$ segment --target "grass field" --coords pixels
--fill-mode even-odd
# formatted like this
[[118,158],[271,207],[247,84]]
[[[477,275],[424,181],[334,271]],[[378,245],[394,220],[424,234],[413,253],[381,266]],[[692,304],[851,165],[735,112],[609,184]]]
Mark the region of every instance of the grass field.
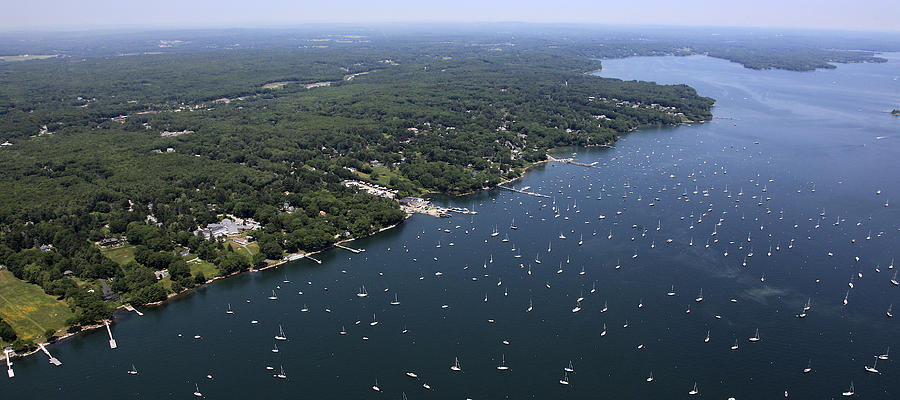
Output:
[[220,275],[219,271],[215,265],[209,262],[200,259],[195,257],[195,261],[189,261],[188,263],[192,276],[196,276],[198,272],[202,272],[205,278],[209,279]]
[[69,308],[66,304],[43,292],[40,287],[15,278],[8,270],[0,270],[0,317],[11,325],[21,339],[38,341],[43,340],[44,333],[48,329],[58,330],[66,327],[65,321],[73,315]]
[[11,62],[15,62],[31,60],[44,59],[53,58],[58,56],[56,55],[17,55],[13,56],[0,56],[0,61]]
[[107,257],[114,261],[120,265],[124,265],[133,260],[134,260],[135,246],[131,245],[126,245],[107,249],[101,249],[101,253]]

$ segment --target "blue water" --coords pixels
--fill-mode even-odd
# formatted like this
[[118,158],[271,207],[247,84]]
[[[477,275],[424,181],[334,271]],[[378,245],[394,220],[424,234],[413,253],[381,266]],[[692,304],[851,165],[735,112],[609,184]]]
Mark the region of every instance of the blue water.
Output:
[[[322,266],[303,260],[271,270],[225,279],[161,307],[142,310],[146,315],[121,314],[112,328],[119,347],[110,351],[105,331],[96,331],[49,347],[64,364],[55,368],[41,355],[15,361],[16,378],[0,380],[3,398],[82,398],[113,395],[126,398],[191,398],[195,383],[207,398],[398,398],[485,399],[510,398],[686,398],[696,381],[701,398],[782,399],[836,398],[853,383],[860,399],[900,398],[900,382],[894,354],[877,362],[878,375],[863,370],[890,346],[899,349],[897,321],[884,314],[893,302],[900,308],[900,288],[890,283],[900,224],[900,120],[887,112],[900,105],[900,55],[889,54],[890,63],[843,65],[834,70],[807,73],[749,70],[725,61],[703,57],[654,57],[604,61],[601,76],[688,84],[717,101],[712,122],[690,126],[645,129],[622,138],[613,149],[562,148],[554,155],[596,164],[594,168],[558,163],[537,167],[513,185],[551,196],[545,199],[497,190],[440,202],[477,209],[478,214],[441,219],[416,215],[398,228],[351,244],[367,250],[358,256],[338,249],[321,255]],[[288,338],[271,353],[280,323]],[[808,300],[812,306],[806,318],[796,318]],[[559,383],[570,360],[569,386]],[[458,356],[463,372],[448,369]],[[580,312],[572,312],[578,297],[584,297]],[[287,379],[272,377],[283,366]],[[504,356],[508,372],[496,370]],[[758,328],[761,341],[748,342]],[[356,296],[363,284],[369,296]],[[396,292],[401,305],[389,305]],[[126,374],[133,363],[140,374]],[[278,301],[266,299],[274,288]],[[236,313],[224,313],[229,302]]]

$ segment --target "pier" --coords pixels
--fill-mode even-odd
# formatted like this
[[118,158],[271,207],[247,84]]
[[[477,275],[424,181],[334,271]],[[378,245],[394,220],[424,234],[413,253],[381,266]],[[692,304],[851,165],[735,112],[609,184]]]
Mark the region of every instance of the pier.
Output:
[[365,251],[365,249],[355,249],[339,244],[335,244],[335,247],[349,251],[355,254],[358,254]]
[[6,358],[6,362],[8,370],[8,377],[12,379],[15,375],[12,367],[11,357],[10,353],[13,352],[9,349],[4,349],[4,353]]
[[317,263],[318,264],[322,264],[322,261],[321,261],[310,256],[306,256],[305,258],[309,259]]
[[104,323],[108,332],[109,338],[109,345],[111,349],[115,349],[117,348],[117,344],[111,332],[110,326],[108,321],[104,321]]
[[55,366],[60,366],[62,363],[57,359],[51,355],[44,345],[45,344],[38,344],[39,348],[43,352],[47,355],[49,359],[49,363],[54,365]]
[[123,307],[126,311],[136,312],[135,313],[139,316],[143,316],[143,313],[135,309],[132,305],[128,304],[123,305]]
[[550,196],[534,192],[531,192],[506,186],[500,185],[497,187],[504,189],[522,194],[530,195],[533,196],[546,198],[550,198]]

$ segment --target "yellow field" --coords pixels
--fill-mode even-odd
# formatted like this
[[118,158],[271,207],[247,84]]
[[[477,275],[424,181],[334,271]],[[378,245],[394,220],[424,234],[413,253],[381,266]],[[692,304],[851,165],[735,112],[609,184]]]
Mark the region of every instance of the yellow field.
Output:
[[17,279],[8,270],[0,270],[0,317],[11,325],[21,339],[38,341],[45,340],[44,334],[47,329],[59,330],[66,327],[65,321],[73,315],[66,303],[57,300],[44,292],[39,286]]

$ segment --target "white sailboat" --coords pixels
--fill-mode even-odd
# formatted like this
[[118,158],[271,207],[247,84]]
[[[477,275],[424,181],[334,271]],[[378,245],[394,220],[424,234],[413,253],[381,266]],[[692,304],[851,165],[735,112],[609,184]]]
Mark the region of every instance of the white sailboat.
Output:
[[702,288],[701,288],[697,298],[695,300],[697,303],[702,302],[704,298],[703,297]]
[[649,377],[647,379],[646,377],[646,382],[653,382],[654,380],[654,378],[651,370]]
[[395,297],[393,301],[390,302],[390,304],[395,306],[400,304],[397,293],[395,293]]
[[501,371],[505,371],[509,370],[509,368],[505,363],[505,354],[502,355],[502,360],[501,365],[497,366],[496,369]]
[[271,296],[268,297],[269,300],[277,300],[278,298],[274,290],[272,290],[272,292]]
[[380,392],[382,391],[378,385],[377,378],[375,381],[375,384],[371,387],[373,391]]
[[284,371],[283,366],[280,367],[280,372],[274,376],[280,379],[286,379],[286,375]]
[[692,390],[687,393],[690,395],[695,395],[699,394],[699,392],[698,387],[696,382],[695,382]]
[[526,312],[531,312],[533,309],[533,303],[531,299],[529,301],[529,305],[526,309]]
[[890,347],[888,347],[885,353],[877,356],[878,359],[883,360],[888,360]]
[[875,361],[871,367],[869,366],[865,366],[864,369],[867,372],[871,373],[880,374],[880,372],[877,368],[877,364],[878,358],[876,355],[875,360]]
[[570,359],[568,366],[564,367],[564,371],[567,372],[574,372],[574,366],[572,361]]
[[360,290],[358,294],[357,292],[357,297],[361,297],[359,298],[365,297],[368,295],[364,285],[362,285]]
[[375,313],[373,313],[373,320],[374,321],[370,322],[370,326],[376,326],[378,323],[377,319],[376,321]]
[[559,383],[563,385],[567,385],[569,384],[568,377],[568,372],[564,372],[564,376],[563,378],[559,380]]
[[194,396],[200,398],[198,397],[203,397],[202,393],[199,390],[199,388],[197,384],[195,382],[195,391],[193,394]]
[[851,380],[850,385],[850,387],[848,391],[842,393],[842,396],[846,397],[850,397],[854,395],[855,394],[855,390],[853,382]]
[[461,367],[457,356],[455,359],[454,365],[450,367],[450,370],[457,372],[459,372],[461,371]]
[[669,292],[667,292],[667,296],[674,296],[676,294],[674,289],[674,285],[672,285]]
[[275,343],[273,348],[271,350],[272,353],[279,353],[279,349],[277,347],[277,343]]
[[756,342],[760,341],[759,331],[757,327],[755,335],[752,337],[748,338],[748,341],[752,342]]
[[137,375],[138,373],[138,372],[135,367],[133,363],[131,369],[127,371],[128,374],[133,375]]
[[806,374],[812,372],[811,363],[811,358],[808,362],[808,363],[807,367],[803,369],[803,373]]
[[274,337],[275,340],[283,341],[287,340],[287,339],[284,333],[281,325],[279,325],[279,333],[276,335]]
[[234,314],[234,313],[231,307],[231,304],[229,303],[227,308],[226,310],[226,314],[230,314],[228,315]]

